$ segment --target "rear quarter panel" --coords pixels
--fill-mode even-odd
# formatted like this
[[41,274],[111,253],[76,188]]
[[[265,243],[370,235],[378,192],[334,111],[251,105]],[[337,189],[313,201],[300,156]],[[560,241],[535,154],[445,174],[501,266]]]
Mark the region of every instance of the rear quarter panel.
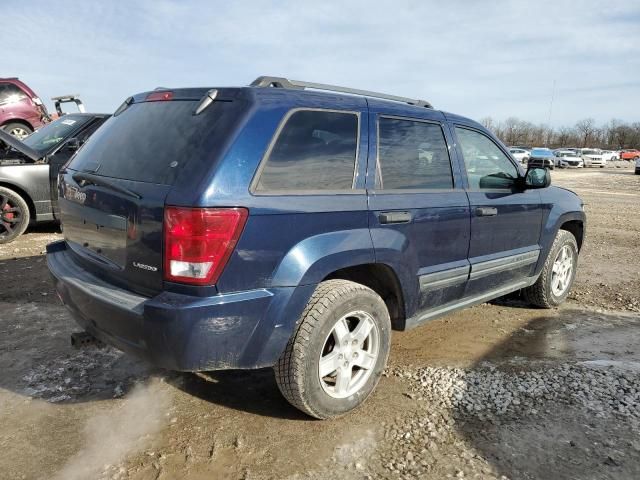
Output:
[[[305,94],[275,89],[256,89],[254,104],[239,132],[230,144],[217,168],[212,169],[195,192],[178,195],[173,190],[167,199],[167,204],[212,207],[244,207],[249,209],[250,214],[238,244],[217,284],[218,290],[223,293],[262,288],[313,285],[338,268],[373,261],[373,250],[368,230],[367,201],[364,189],[368,146],[367,105],[365,99],[356,97]],[[349,191],[275,194],[254,194],[249,190],[254,176],[279,125],[289,111],[295,108],[316,108],[360,113],[359,147],[355,173],[355,188]]]

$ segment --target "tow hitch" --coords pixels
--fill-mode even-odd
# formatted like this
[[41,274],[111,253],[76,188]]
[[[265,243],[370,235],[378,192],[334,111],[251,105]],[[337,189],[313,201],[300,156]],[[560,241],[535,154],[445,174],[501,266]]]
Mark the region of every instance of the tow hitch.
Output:
[[86,331],[81,332],[75,332],[71,334],[71,345],[76,348],[82,348],[90,346],[96,346],[100,348],[104,347],[105,344]]

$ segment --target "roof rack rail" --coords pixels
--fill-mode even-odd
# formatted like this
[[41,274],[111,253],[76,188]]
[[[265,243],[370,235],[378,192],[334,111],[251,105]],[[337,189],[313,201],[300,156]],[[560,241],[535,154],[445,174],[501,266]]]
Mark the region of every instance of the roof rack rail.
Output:
[[249,86],[256,87],[271,87],[289,89],[300,89],[298,90],[310,89],[344,93],[389,100],[427,108],[434,108],[429,102],[422,100],[363,90],[325,84],[293,80],[281,77],[265,76],[260,76],[253,81]]

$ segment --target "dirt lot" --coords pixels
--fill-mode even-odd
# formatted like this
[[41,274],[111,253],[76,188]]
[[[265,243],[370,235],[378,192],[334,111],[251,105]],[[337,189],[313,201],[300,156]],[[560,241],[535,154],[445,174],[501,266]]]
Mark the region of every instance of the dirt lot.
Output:
[[640,479],[640,214],[640,178],[628,167],[553,172],[553,183],[576,190],[588,204],[588,234],[574,291],[563,307],[552,311],[529,309],[516,298],[478,306],[394,335],[390,366],[376,392],[363,407],[344,418],[323,422],[308,419],[281,399],[270,370],[200,374],[178,374],[159,370],[109,348],[74,350],[69,346],[69,334],[77,330],[50,286],[43,253],[46,244],[60,237],[55,226],[39,227],[0,251],[0,478],[22,479],[119,479],[224,478],[269,479],[381,478]]

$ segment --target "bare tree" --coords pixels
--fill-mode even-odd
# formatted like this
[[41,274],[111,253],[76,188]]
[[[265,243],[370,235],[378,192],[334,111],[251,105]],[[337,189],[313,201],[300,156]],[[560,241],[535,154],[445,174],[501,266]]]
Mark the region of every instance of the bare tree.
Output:
[[494,123],[493,119],[489,116],[488,117],[484,117],[480,119],[480,123],[487,129],[491,131],[495,130],[494,129]]
[[576,128],[581,135],[582,147],[586,147],[588,142],[593,134],[594,134],[596,129],[595,124],[595,119],[591,118],[580,120],[580,121],[576,123]]
[[579,121],[574,127],[562,126],[556,129],[544,124],[535,125],[512,116],[497,124],[491,117],[485,117],[480,121],[484,126],[494,132],[506,145],[545,146],[552,148],[575,146],[619,149],[640,147],[640,121],[630,124],[614,119],[600,127],[596,126],[595,120],[590,118]]

